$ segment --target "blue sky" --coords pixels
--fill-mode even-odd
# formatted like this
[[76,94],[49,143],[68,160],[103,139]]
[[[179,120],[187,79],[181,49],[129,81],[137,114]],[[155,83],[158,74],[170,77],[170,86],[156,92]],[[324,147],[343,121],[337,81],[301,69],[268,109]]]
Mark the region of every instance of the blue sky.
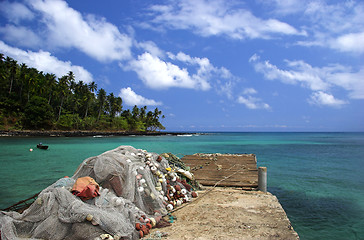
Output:
[[364,131],[364,1],[284,0],[262,0],[250,1],[198,0],[170,1],[120,0],[99,1],[25,0],[25,1],[0,1],[0,52],[30,66],[46,72],[55,73],[59,78],[73,70],[77,79],[86,82],[95,81],[98,87],[123,98],[123,109],[147,105],[149,110],[158,107],[166,117],[162,122],[168,131]]

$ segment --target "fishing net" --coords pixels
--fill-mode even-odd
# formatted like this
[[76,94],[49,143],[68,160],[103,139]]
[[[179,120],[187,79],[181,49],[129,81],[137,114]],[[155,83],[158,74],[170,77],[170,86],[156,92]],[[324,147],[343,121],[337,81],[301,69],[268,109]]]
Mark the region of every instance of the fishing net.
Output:
[[[190,181],[194,179],[192,174],[180,166],[170,165],[167,159],[161,155],[134,148],[130,146],[121,146],[115,149],[85,160],[80,165],[73,176],[69,178],[62,178],[42,191],[34,203],[22,213],[0,211],[0,220],[1,239],[14,239],[19,238],[40,239],[138,239],[148,234],[151,227],[163,226],[163,217],[170,211],[184,203],[190,201],[192,197],[197,197],[193,187],[187,183],[186,178]],[[81,185],[85,189],[78,189]]]

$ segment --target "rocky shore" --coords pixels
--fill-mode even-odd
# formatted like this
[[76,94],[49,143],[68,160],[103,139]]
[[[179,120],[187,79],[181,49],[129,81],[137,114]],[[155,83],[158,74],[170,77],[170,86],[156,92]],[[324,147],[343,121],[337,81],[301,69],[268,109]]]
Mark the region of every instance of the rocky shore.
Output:
[[175,132],[140,132],[118,131],[70,131],[48,130],[11,130],[13,131],[5,130],[0,130],[0,136],[17,136],[50,137],[75,137],[98,136],[123,136],[140,135],[153,136],[172,135],[176,136],[177,135],[196,134],[195,133]]

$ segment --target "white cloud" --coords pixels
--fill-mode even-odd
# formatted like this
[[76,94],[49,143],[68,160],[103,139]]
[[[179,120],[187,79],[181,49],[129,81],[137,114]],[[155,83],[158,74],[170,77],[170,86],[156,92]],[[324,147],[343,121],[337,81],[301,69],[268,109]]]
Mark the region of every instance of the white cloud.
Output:
[[229,70],[223,67],[219,68],[212,65],[209,60],[208,58],[204,58],[192,57],[182,52],[180,52],[176,55],[172,54],[173,53],[167,53],[169,58],[173,60],[177,60],[188,65],[189,66],[194,66],[197,68],[197,72],[192,76],[196,79],[198,79],[198,81],[202,83],[203,89],[208,89],[209,87],[207,80],[211,79],[212,77],[216,77],[220,79],[234,79],[235,77],[231,74]]
[[0,2],[0,11],[4,13],[4,17],[5,15],[9,20],[10,21],[17,24],[18,23],[23,20],[30,20],[34,18],[34,13],[29,10],[25,5],[20,3],[14,2],[11,3],[7,1],[4,1]]
[[325,82],[320,78],[320,74],[319,70],[314,68],[308,64],[307,64],[302,61],[286,61],[288,66],[289,66],[295,70],[282,70],[268,61],[259,61],[259,57],[257,55],[253,55],[249,61],[253,64],[256,71],[262,73],[267,79],[272,80],[279,80],[284,83],[291,84],[301,83],[302,85],[307,87],[313,90],[321,90],[329,88],[329,84]]
[[280,16],[295,14],[294,17],[298,20],[296,24],[301,24],[301,28],[307,32],[307,38],[295,42],[299,45],[310,47],[315,46],[334,49],[343,52],[356,53],[364,53],[363,34],[364,23],[363,19],[364,13],[364,6],[363,1],[336,1],[314,0],[307,1],[297,0],[258,0],[261,4],[270,9],[273,14]]
[[135,46],[143,49],[147,52],[154,56],[161,57],[161,58],[165,56],[165,54],[163,50],[159,49],[159,48],[154,42],[150,41],[146,41],[144,42],[135,42]]
[[324,92],[323,91],[313,92],[309,100],[307,101],[311,104],[318,105],[323,105],[333,107],[339,107],[345,104],[347,104],[347,102],[343,100],[337,99],[332,95]]
[[4,55],[11,57],[16,60],[20,63],[24,63],[31,67],[33,67],[41,71],[48,73],[52,73],[59,77],[66,75],[69,71],[73,72],[77,81],[91,82],[93,79],[92,74],[87,71],[83,67],[75,65],[68,61],[66,62],[59,60],[48,52],[42,51],[36,52],[28,51],[24,51],[20,49],[11,47],[5,44],[4,42],[0,41],[0,52],[4,53]]
[[166,89],[172,87],[193,88],[198,87],[197,84],[191,77],[186,69],[181,69],[176,65],[169,62],[165,62],[159,58],[151,55],[150,53],[145,53],[141,55],[136,60],[130,61],[129,65],[130,69],[135,71],[140,79],[149,87],[155,89]]
[[124,68],[135,71],[140,79],[149,87],[155,89],[167,89],[171,87],[189,88],[193,89],[202,90],[207,90],[210,88],[210,84],[203,77],[204,71],[198,72],[196,74],[190,75],[186,68],[182,68],[170,62],[166,62],[155,56],[153,56],[149,53],[144,53],[134,60],[130,61],[128,66]]
[[[21,46],[34,47],[38,47],[40,38],[45,47],[57,48],[60,47],[77,49],[93,58],[102,61],[123,60],[131,58],[132,39],[128,36],[120,32],[116,26],[110,23],[104,18],[99,18],[93,15],[84,16],[79,12],[69,7],[66,1],[58,0],[34,0],[32,1],[27,1],[29,8],[17,3],[6,3],[19,12],[27,13],[21,20],[29,20],[26,25],[20,25],[8,26],[1,29],[5,39],[18,44],[26,39],[25,34],[29,34],[31,40]],[[28,29],[28,25],[32,25],[32,30]],[[19,19],[12,22],[20,23]],[[36,14],[38,17],[31,17]],[[10,15],[14,17],[16,13]]]
[[349,91],[349,97],[359,99],[364,99],[364,65],[358,71],[354,71],[349,67],[337,64],[333,64],[320,68],[311,66],[303,61],[285,61],[288,68],[287,70],[283,70],[272,64],[268,61],[261,61],[259,57],[256,54],[251,57],[249,61],[253,64],[256,71],[262,73],[266,79],[273,80],[278,80],[287,84],[295,84],[299,83],[303,86],[315,91],[325,91],[336,86],[337,87],[342,88]]
[[214,66],[210,63],[209,59],[205,58],[192,57],[180,51],[177,55],[167,52],[167,55],[170,61],[163,60],[163,59],[148,52],[143,53],[143,54],[123,65],[119,65],[125,70],[130,70],[135,71],[144,84],[150,88],[155,89],[167,89],[173,87],[194,89],[206,91],[210,89],[212,80],[216,80],[215,82],[218,86],[218,92],[225,87],[226,95],[231,94],[229,89],[232,85],[231,82],[236,78],[230,72],[230,71],[223,67],[219,68]]
[[254,97],[251,95],[257,94],[257,91],[253,88],[246,88],[245,90],[244,88],[243,95],[245,96],[240,96],[237,98],[237,102],[241,104],[244,104],[247,108],[252,109],[264,109],[269,110],[270,108],[270,106],[266,103],[265,103],[259,98]]
[[277,14],[282,15],[293,14],[302,11],[302,10],[307,4],[307,2],[300,0],[258,0],[263,4],[270,6],[268,7],[273,7],[273,11]]
[[339,65],[328,69],[328,70],[332,69],[330,74],[328,74],[327,79],[327,81],[338,86],[343,88],[348,91],[349,91],[349,97],[353,99],[364,99],[364,66],[360,68],[360,70],[355,72],[349,67],[343,67]]
[[36,47],[40,45],[41,44],[41,40],[37,34],[36,34],[31,30],[27,28],[22,26],[6,25],[4,27],[0,27],[0,33],[3,33],[4,36],[3,39],[8,41],[14,43],[19,46],[32,47]]
[[167,27],[174,29],[192,29],[195,33],[204,36],[224,35],[234,39],[257,38],[269,38],[275,35],[305,35],[305,32],[301,32],[288,24],[275,19],[261,19],[255,16],[249,11],[240,6],[231,4],[229,1],[215,0],[211,1],[199,0],[189,0],[173,2],[169,5],[154,5],[149,9],[155,16],[152,22]]
[[351,33],[342,35],[335,39],[331,41],[331,47],[335,49],[337,49],[343,52],[364,53],[364,32],[359,32],[361,33]]
[[313,46],[328,47],[339,51],[353,53],[363,53],[364,51],[363,42],[364,34],[362,30],[364,27],[363,15],[364,17],[364,5],[362,1],[342,1],[332,4],[327,3],[323,1],[311,1],[302,8],[302,18],[309,22],[309,25],[307,25],[306,30],[311,37],[305,40],[297,42],[299,45],[308,46]]
[[258,92],[253,88],[246,88],[245,90],[244,88],[243,94],[255,94]]
[[270,109],[270,106],[268,104],[261,102],[261,99],[250,96],[242,97],[244,96],[239,96],[237,100],[238,102],[239,103],[244,104],[247,108],[252,109]]
[[218,94],[223,95],[224,95],[229,99],[233,99],[233,91],[236,85],[236,82],[231,80],[225,81],[217,80],[216,85],[214,88]]
[[162,105],[162,102],[158,102],[154,100],[150,99],[148,99],[142,96],[137,94],[129,87],[127,88],[122,88],[120,91],[119,97],[121,97],[124,103],[129,106],[135,106],[133,105],[142,106],[157,106]]

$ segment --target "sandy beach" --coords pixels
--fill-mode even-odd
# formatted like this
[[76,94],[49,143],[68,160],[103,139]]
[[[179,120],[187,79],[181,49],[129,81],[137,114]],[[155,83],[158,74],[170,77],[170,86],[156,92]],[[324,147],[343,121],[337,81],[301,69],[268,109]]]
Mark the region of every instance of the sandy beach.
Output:
[[207,188],[203,191],[199,191],[199,197],[192,202],[181,207],[171,214],[178,218],[169,227],[153,229],[150,235],[145,238],[156,236],[157,232],[167,235],[162,239],[248,239],[299,239],[277,198],[273,194],[253,191],[244,191],[240,189],[232,188],[222,188]]

